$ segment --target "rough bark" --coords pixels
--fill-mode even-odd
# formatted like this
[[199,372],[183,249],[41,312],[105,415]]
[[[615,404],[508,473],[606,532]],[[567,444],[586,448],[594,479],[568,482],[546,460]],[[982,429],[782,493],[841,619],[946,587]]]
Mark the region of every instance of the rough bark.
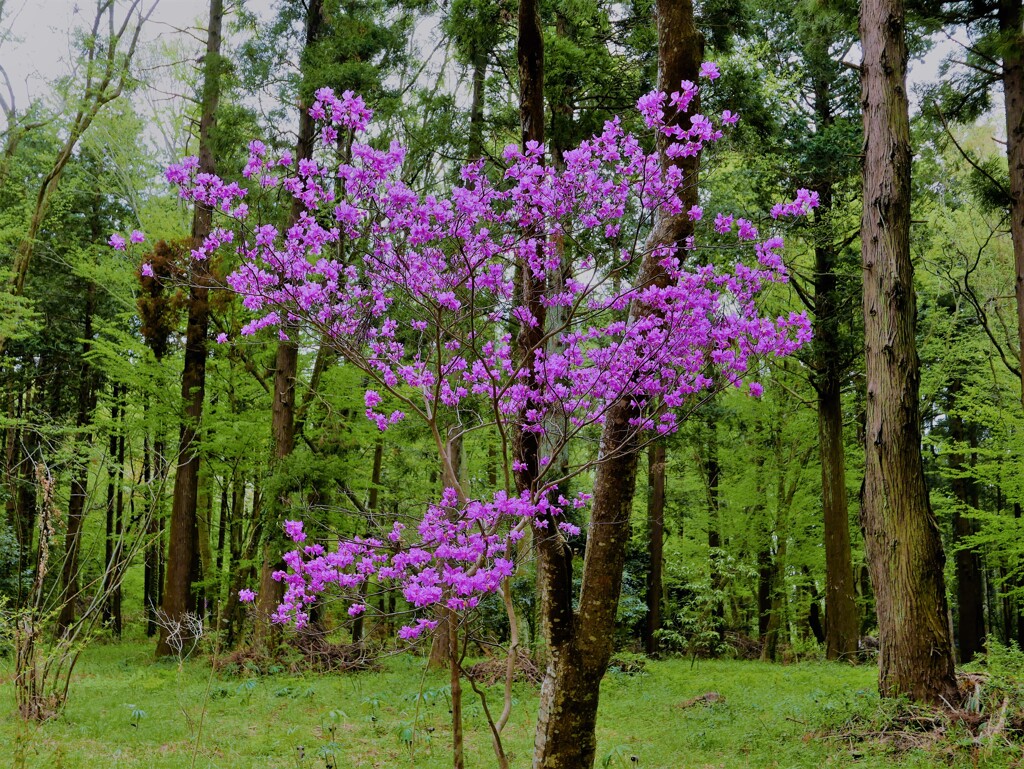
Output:
[[[1002,81],[1007,138],[1007,151],[1010,205],[1009,220],[1015,267],[1015,291],[1017,312],[1020,370],[1021,402],[1024,407],[1024,5],[1018,0],[998,0],[997,14],[999,29],[1002,36]],[[1024,645],[1024,606],[1018,598],[1017,606],[1016,631],[1018,643]],[[1020,516],[1020,504],[1014,507],[1016,517]]]
[[[65,543],[65,553],[61,568],[61,599],[56,631],[60,636],[74,623],[76,616],[76,599],[78,592],[78,555],[82,525],[85,517],[88,488],[89,465],[84,456],[74,469],[71,482]],[[96,285],[91,283],[87,286],[85,314],[83,324],[83,363],[78,396],[76,425],[82,430],[89,422],[96,405],[96,386],[95,375],[87,357],[93,336],[92,319],[95,306]],[[91,430],[83,436],[83,451],[87,452],[92,440]]]
[[826,561],[825,626],[826,655],[828,659],[851,659],[856,655],[859,635],[859,620],[854,585],[845,470],[845,451],[843,441],[843,422],[839,379],[826,369],[826,373],[816,380],[819,442],[821,464],[825,557]]
[[[281,558],[287,545],[282,535],[281,523],[283,511],[287,504],[287,499],[273,499],[268,506],[274,524],[264,530],[265,535],[256,616],[254,623],[254,641],[258,646],[273,647],[278,639],[277,626],[269,620],[283,598],[284,584],[272,578],[273,572],[284,568]],[[298,341],[291,338],[279,342],[276,355],[272,407],[272,434],[274,446],[272,466],[277,466],[293,452],[295,443],[295,383],[298,365]],[[298,330],[292,329],[291,336],[295,335]]]
[[[372,464],[370,486],[367,502],[367,509],[371,517],[379,512],[379,489],[382,477],[383,452],[384,446],[383,439],[379,438],[375,443]],[[352,622],[352,643],[360,643],[363,639],[365,623],[364,615],[360,614]],[[359,601],[365,603],[368,590],[363,590]]]
[[468,149],[468,157],[470,161],[476,160],[483,157],[485,90],[487,66],[487,52],[479,41],[475,41],[473,50],[472,57],[473,72],[472,76],[473,88],[470,109],[470,119]]
[[[585,769],[593,765],[596,748],[595,732],[600,683],[611,657],[615,618],[630,527],[629,522],[640,447],[637,432],[628,424],[634,410],[626,399],[613,404],[607,412],[599,449],[601,460],[597,468],[578,608],[573,612],[571,552],[562,538],[554,535],[537,538],[543,633],[548,646],[548,661],[541,691],[533,764],[536,769]],[[675,0],[661,0],[657,3],[659,46],[659,89],[673,91],[684,78],[696,81],[703,48],[694,21],[692,3]],[[691,225],[685,216],[676,217],[659,216],[647,245],[677,242],[691,233]],[[664,283],[669,279],[656,259],[648,258],[642,263],[638,283]],[[686,196],[696,197],[696,159],[688,159],[682,164],[687,183]],[[524,141],[530,138],[527,130],[532,124],[524,119]],[[523,24],[523,3],[520,7],[521,47]],[[635,306],[630,312],[646,312],[645,307]],[[521,77],[524,57],[520,54]],[[523,101],[530,95],[524,88]],[[517,482],[529,479],[517,475]],[[530,441],[529,435],[516,440]]]
[[105,558],[106,568],[104,587],[109,593],[102,609],[102,621],[119,639],[122,631],[122,620],[121,561],[124,505],[124,493],[123,484],[125,455],[124,414],[125,404],[123,400],[126,388],[115,383],[112,394],[111,419],[111,432],[109,438],[107,503],[106,514]]
[[153,637],[157,631],[157,622],[156,609],[162,602],[162,586],[161,571],[163,559],[163,521],[160,508],[160,500],[162,496],[163,481],[166,476],[166,464],[163,460],[164,449],[163,440],[156,440],[151,450],[148,437],[144,438],[143,459],[143,478],[144,486],[150,489],[146,517],[147,524],[146,533],[147,542],[144,553],[144,581],[143,600],[146,617],[146,637]]
[[648,501],[647,518],[649,565],[646,583],[646,600],[648,611],[644,631],[644,646],[647,653],[652,655],[658,652],[657,632],[661,629],[662,621],[661,607],[663,562],[666,452],[664,440],[657,440],[648,447]]
[[[209,275],[207,261],[192,260],[181,396],[186,406],[179,434],[178,458],[172,503],[165,585],[162,606],[161,630],[156,652],[159,657],[176,652],[168,642],[175,625],[196,608],[192,584],[198,576],[197,523],[198,482],[200,459],[198,442],[205,392],[205,377],[209,320]],[[210,0],[210,6],[200,124],[199,171],[206,173],[215,173],[212,139],[220,93],[220,55],[223,0]],[[198,203],[194,210],[192,229],[193,243],[198,247],[210,232],[212,224],[212,209]]]
[[719,488],[721,473],[717,435],[718,426],[717,415],[709,412],[706,423],[707,437],[705,461],[708,523],[707,529],[708,563],[712,596],[711,611],[711,627],[720,637],[725,627],[725,609],[724,602],[720,597],[724,589],[724,579],[721,571],[722,547],[720,527],[720,509]]
[[[832,242],[823,242],[815,247],[814,308],[814,383],[817,399],[826,572],[825,601],[825,617],[826,655],[828,659],[849,659],[857,654],[859,621],[855,595],[849,525],[849,510],[846,483],[841,392],[843,376],[839,327],[840,299],[837,287],[836,265],[838,256]],[[827,180],[819,189],[821,204],[816,219],[824,223],[832,207],[832,184]],[[825,94],[815,98],[820,122],[826,126],[832,119]]]
[[[294,451],[296,431],[296,382],[299,352],[298,326],[286,328],[287,338],[279,341],[276,352],[272,408],[272,434],[274,446],[272,467],[277,465]],[[275,516],[274,525],[265,529],[265,540],[254,632],[254,639],[257,645],[274,647],[279,639],[278,626],[269,621],[284,595],[284,584],[271,578],[274,571],[285,570],[281,556],[288,545],[281,533],[281,512],[286,500],[276,499],[266,508]],[[308,105],[300,98],[299,124],[296,148],[296,163],[311,156],[315,137],[315,123],[308,113]],[[305,31],[305,48],[307,52],[320,36],[324,25],[322,0],[311,0],[307,7]],[[289,225],[295,225],[303,211],[302,203],[295,199],[292,206]]]
[[[1020,360],[1024,363],[1024,32],[1022,28],[1024,13],[1020,0],[999,0],[998,21],[1003,40],[1002,81],[1006,123],[1010,202],[1009,220],[1015,267],[1015,290],[1017,310]],[[1024,365],[1021,369],[1021,401],[1024,406]]]
[[983,576],[980,556],[976,549],[967,545],[966,540],[974,533],[972,520],[965,514],[978,507],[977,490],[962,448],[969,443],[969,431],[957,409],[956,401],[963,387],[959,380],[954,380],[948,388],[950,437],[958,446],[950,455],[950,468],[953,473],[951,489],[956,500],[953,513],[954,557],[956,581],[958,658],[961,663],[969,662],[978,654],[984,652],[986,635],[985,622],[985,597]]
[[860,27],[863,51],[862,96],[864,135],[862,240],[867,397],[866,402],[866,454],[864,492],[861,519],[876,605],[880,637],[879,686],[882,696],[906,695],[923,702],[957,701],[953,651],[943,575],[944,555],[938,527],[931,509],[921,455],[921,424],[918,399],[920,372],[915,338],[916,304],[909,244],[911,156],[906,82],[907,52],[904,9],[902,0],[865,0],[861,7]]

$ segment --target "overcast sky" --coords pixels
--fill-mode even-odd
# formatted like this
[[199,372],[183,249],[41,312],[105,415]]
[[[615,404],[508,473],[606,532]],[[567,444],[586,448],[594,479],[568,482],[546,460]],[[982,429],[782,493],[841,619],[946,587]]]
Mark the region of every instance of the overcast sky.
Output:
[[[10,77],[18,106],[23,109],[33,97],[46,95],[51,82],[68,72],[70,60],[69,30],[90,23],[95,0],[7,0],[8,13],[5,25],[9,37],[0,43],[0,62]],[[144,40],[151,41],[169,36],[182,36],[180,30],[205,24],[209,6],[207,0],[160,0],[144,33]],[[947,43],[932,51],[923,62],[911,63],[911,83],[936,80],[939,62],[952,47]],[[274,0],[247,0],[247,6],[264,18],[269,15]],[[154,0],[144,0],[149,8]]]
[[[0,61],[10,77],[19,108],[26,106],[31,98],[46,94],[50,83],[68,72],[71,59],[69,30],[91,24],[96,0],[7,0],[8,13],[3,26],[11,39],[4,40],[0,49]],[[143,41],[150,42],[170,36],[184,37],[182,30],[191,28],[194,34],[197,25],[205,28],[209,11],[209,0],[159,0],[143,34]],[[274,0],[248,0],[246,5],[258,14],[268,15]],[[154,0],[142,0],[146,9],[154,6]],[[233,0],[227,0],[226,6],[234,5]],[[118,6],[126,7],[128,3],[120,2]]]

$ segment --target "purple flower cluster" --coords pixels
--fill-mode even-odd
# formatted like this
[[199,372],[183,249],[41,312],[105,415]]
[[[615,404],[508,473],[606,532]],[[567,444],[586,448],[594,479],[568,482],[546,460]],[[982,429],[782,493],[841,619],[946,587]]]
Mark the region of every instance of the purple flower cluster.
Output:
[[[274,617],[275,622],[294,622],[298,628],[308,623],[308,607],[331,586],[358,596],[370,579],[401,590],[408,604],[417,609],[442,604],[458,612],[476,607],[482,596],[499,590],[502,581],[515,572],[514,546],[524,535],[527,521],[539,526],[546,521],[545,515],[561,515],[561,508],[535,504],[529,492],[510,496],[501,490],[488,501],[472,500],[462,502],[456,489],[446,488],[438,504],[429,505],[410,543],[403,524],[397,521],[385,539],[361,538],[340,541],[331,552],[316,543],[289,552],[283,557],[288,569],[273,573],[274,579],[285,583],[285,596]],[[434,626],[432,621],[418,620],[403,628],[399,636],[410,641]],[[284,530],[298,544],[307,539],[300,522],[287,521]],[[349,606],[349,614],[356,617],[368,608],[357,600]],[[579,506],[586,503],[583,495],[572,504]]]
[[[316,158],[295,162],[288,152],[274,159],[262,142],[252,142],[243,175],[260,188],[272,188],[299,202],[302,214],[288,229],[248,223],[247,188],[199,172],[192,158],[170,168],[167,175],[186,199],[209,205],[234,224],[214,231],[193,255],[204,259],[227,243],[235,246],[241,265],[226,280],[253,315],[242,334],[306,321],[330,337],[350,363],[362,369],[373,382],[365,394],[366,417],[384,431],[411,412],[436,428],[438,414],[470,409],[500,428],[534,432],[561,446],[590,426],[602,423],[610,406],[624,397],[633,405],[633,428],[665,434],[677,429],[678,411],[717,381],[762,393],[760,383],[744,381],[755,358],[789,355],[810,338],[809,324],[803,313],[770,319],[759,314],[754,299],[767,285],[787,280],[777,234],[763,239],[753,222],[720,212],[713,217],[713,230],[752,256],[726,271],[694,262],[695,243],[644,246],[642,235],[659,215],[686,215],[694,223],[705,219],[704,207],[683,208],[682,193],[688,181],[679,167],[664,164],[614,118],[597,135],[564,154],[564,168],[543,164],[543,146],[507,147],[504,179],[494,183],[479,162],[463,168],[460,182],[444,196],[420,193],[403,182],[404,148],[395,143],[383,150],[359,141],[372,116],[360,97],[321,89],[309,114],[323,122]],[[552,500],[551,450],[529,487],[481,501],[449,488],[437,504],[430,505],[410,542],[398,523],[386,539],[344,540],[333,552],[311,543],[286,555],[286,596],[275,619],[305,624],[309,604],[330,587],[359,593],[370,579],[398,587],[417,610],[441,603],[456,611],[471,608],[515,571],[513,545],[529,525],[557,528],[549,534],[576,533],[575,526],[559,517],[568,506],[582,507],[587,500]],[[668,157],[695,156],[738,117],[727,110],[717,120],[689,111],[700,89],[685,81],[675,93],[649,93],[637,105],[648,127],[669,139]],[[533,306],[519,303],[513,280],[517,270],[549,287],[571,257],[570,274]],[[557,343],[537,346],[522,360],[507,329],[513,325],[538,328]],[[629,281],[625,266],[654,258],[669,279],[649,284]],[[807,215],[818,203],[816,194],[801,189],[794,201],[774,207],[772,218]],[[355,138],[343,163],[323,161],[341,131]],[[422,618],[402,629],[403,638],[414,638],[433,625]],[[288,521],[284,529],[296,543],[306,541],[301,522]],[[506,466],[518,473],[528,467],[523,457],[505,456]],[[700,76],[714,81],[719,70],[707,63]],[[367,608],[357,600],[349,610],[355,616]],[[386,401],[404,409],[382,409]]]

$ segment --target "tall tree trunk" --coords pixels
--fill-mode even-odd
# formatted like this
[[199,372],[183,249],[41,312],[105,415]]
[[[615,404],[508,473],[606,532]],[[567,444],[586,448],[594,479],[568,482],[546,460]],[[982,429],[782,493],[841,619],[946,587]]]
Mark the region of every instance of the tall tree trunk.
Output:
[[880,639],[879,690],[884,697],[906,695],[925,702],[957,701],[953,651],[943,575],[944,557],[939,530],[930,505],[921,456],[921,423],[918,398],[920,376],[916,342],[916,302],[909,242],[911,153],[906,83],[907,51],[903,0],[863,0],[860,20],[863,60],[861,71],[864,135],[862,241],[867,398],[865,479],[861,521],[876,602]]
[[712,597],[711,610],[711,625],[713,630],[720,638],[725,628],[725,605],[721,596],[724,589],[724,579],[722,573],[722,551],[719,488],[721,476],[717,434],[718,427],[717,414],[709,413],[706,422],[707,435],[705,464],[707,487],[707,507],[708,523],[707,532],[708,554],[708,564]]
[[[209,319],[209,268],[206,260],[192,260],[186,339],[181,394],[186,405],[184,419],[181,425],[171,517],[165,587],[162,604],[161,630],[156,652],[159,657],[176,652],[169,643],[171,632],[196,606],[192,585],[198,576],[197,523],[198,481],[200,459],[198,443],[205,391],[205,376]],[[223,0],[210,0],[207,47],[205,59],[199,149],[199,172],[215,173],[212,141],[220,95],[221,59],[220,55]],[[192,237],[196,249],[202,244],[212,228],[212,208],[197,203],[193,214]]]
[[[846,483],[841,392],[843,373],[841,369],[839,328],[840,298],[838,294],[836,269],[837,255],[831,242],[817,245],[815,249],[814,316],[815,387],[817,399],[826,570],[825,603],[825,643],[827,659],[851,659],[857,654],[859,621],[856,603],[851,552],[848,499]],[[822,201],[815,218],[826,217],[832,212],[832,184],[827,181],[819,191]],[[820,107],[819,113],[826,112],[820,121],[826,126],[832,118],[826,107]],[[815,101],[828,103],[826,97],[821,96]]]
[[762,646],[761,660],[767,662],[776,662],[778,658],[778,649],[780,640],[784,640],[783,635],[784,631],[788,634],[788,608],[786,574],[788,542],[787,523],[785,513],[780,504],[776,522],[774,527],[778,541],[770,572],[770,587],[769,614]]
[[208,469],[200,474],[196,516],[197,552],[199,565],[198,578],[201,582],[196,591],[199,613],[205,618],[209,612],[215,608],[216,593],[210,594],[211,584],[210,579],[213,572],[213,553],[211,545],[213,506],[213,479]]
[[[997,14],[1000,33],[1003,37],[1001,48],[1003,52],[1002,69],[1002,80],[1007,138],[1007,151],[1010,201],[1009,220],[1015,267],[1015,289],[1018,324],[1019,358],[1021,365],[1021,402],[1024,407],[1024,4],[1019,0],[998,0]],[[1015,630],[1019,644],[1024,645],[1024,602],[1017,598],[1017,618]],[[1020,518],[1020,503],[1014,505],[1014,516]],[[1015,580],[1019,587],[1020,577]]]
[[[629,522],[638,461],[639,437],[629,421],[635,413],[627,398],[614,403],[607,412],[599,449],[603,460],[597,467],[578,609],[573,612],[571,552],[561,536],[538,537],[537,544],[544,635],[550,652],[541,691],[533,764],[536,769],[586,769],[593,765],[596,748],[596,722],[600,683],[611,655],[615,620],[629,531]],[[671,92],[685,79],[696,81],[702,56],[701,40],[694,21],[692,4],[686,0],[658,0],[659,89]],[[536,94],[523,84],[530,62],[539,60],[540,54],[524,55],[524,42],[540,43],[535,7],[524,17],[525,2],[520,5],[520,70],[524,141],[532,138],[537,112],[527,116],[529,99]],[[679,242],[693,231],[686,214],[677,217],[659,216],[647,246]],[[686,179],[683,212],[696,200],[697,158],[680,160]],[[642,262],[639,284],[665,284],[668,278],[658,260],[649,256]],[[529,449],[529,435],[517,439],[517,460],[536,460],[522,449]],[[520,488],[536,464],[516,477]],[[647,308],[635,305],[630,312],[648,312]],[[531,350],[540,342],[535,341],[524,349]]]
[[[122,582],[126,565],[122,563],[124,548],[124,513],[125,509],[124,476],[126,453],[125,414],[126,404],[122,400],[117,446],[117,464],[115,506],[115,515],[113,531],[114,537],[113,560],[111,607],[112,630],[117,638],[121,639],[123,626],[122,605]],[[126,393],[126,387],[122,384],[121,393],[123,399]],[[133,504],[129,495],[129,504]]]
[[221,486],[221,491],[217,524],[217,539],[215,568],[219,579],[224,572],[227,561],[228,550],[227,533],[231,521],[229,489],[226,477]]
[[[78,587],[78,556],[82,524],[85,516],[88,489],[89,463],[88,452],[91,445],[92,435],[91,431],[81,436],[80,455],[72,472],[65,543],[65,554],[61,569],[61,596],[60,609],[57,621],[57,634],[62,635],[75,622]],[[93,334],[92,321],[95,305],[96,285],[90,282],[87,287],[83,334],[82,365],[78,396],[76,425],[82,430],[88,424],[96,405],[96,376],[87,358]]]
[[[279,341],[276,353],[272,408],[272,433],[274,445],[272,469],[276,469],[294,450],[296,431],[296,382],[299,352],[299,330],[297,325],[286,328],[287,338]],[[270,622],[270,618],[284,597],[284,584],[271,578],[275,571],[284,570],[282,555],[288,544],[282,536],[281,521],[286,500],[270,500],[267,510],[273,517],[274,525],[265,529],[263,560],[254,632],[256,644],[267,648],[275,647],[279,639],[278,626]],[[298,137],[296,147],[296,163],[311,157],[315,135],[315,122],[308,113],[307,94],[303,93],[300,102]],[[322,0],[310,0],[307,8],[305,31],[305,55],[323,32],[324,24]],[[301,201],[294,200],[290,217],[290,225],[297,223],[303,211]]]
[[468,147],[468,157],[470,162],[483,158],[483,146],[485,103],[485,89],[488,53],[478,38],[473,43],[472,62],[473,70],[472,75],[473,89],[470,110],[470,125]]
[[[429,669],[436,670],[450,668],[451,662],[450,654],[452,647],[452,632],[458,634],[458,628],[449,629],[449,620],[456,615],[444,605],[435,610],[436,626],[433,631],[427,665]],[[442,487],[463,489],[461,475],[463,448],[463,437],[459,428],[454,426],[449,429],[445,447],[445,457],[441,462]]]
[[972,521],[967,515],[978,506],[976,485],[965,460],[962,448],[969,443],[967,430],[957,404],[962,388],[961,382],[955,378],[948,387],[950,436],[958,445],[950,456],[950,468],[953,472],[951,486],[956,502],[953,515],[954,555],[957,603],[957,635],[960,663],[966,663],[985,650],[985,604],[984,583],[980,557],[976,549],[969,546],[966,541],[974,532]]
[[[376,515],[379,511],[379,488],[381,481],[381,476],[383,460],[383,449],[384,445],[382,437],[375,441],[371,472],[371,479],[367,505],[367,509],[371,515]],[[353,643],[360,643],[363,639],[365,622],[363,614],[359,614],[353,621],[352,628],[352,637]],[[360,598],[360,603],[365,603],[368,590],[364,590]]]
[[646,586],[646,600],[648,611],[644,631],[644,643],[646,654],[655,655],[658,650],[657,632],[661,629],[662,621],[661,609],[663,560],[666,450],[664,440],[657,440],[648,446],[648,501],[647,518],[649,565]]
[[826,655],[828,659],[850,659],[856,656],[859,636],[859,621],[854,585],[846,483],[840,384],[838,377],[827,373],[816,380],[818,411],[818,428],[821,465],[826,570],[825,603],[825,635]]
[[1016,274],[1015,289],[1017,309],[1020,359],[1022,363],[1021,372],[1021,401],[1024,406],[1024,28],[1024,11],[1021,0],[998,0],[998,21],[1003,40],[1002,80],[1007,138],[1007,151],[1010,194],[1010,228]]
[[143,606],[146,617],[146,636],[151,637],[157,633],[156,608],[161,604],[161,594],[160,565],[162,558],[162,531],[159,502],[162,495],[162,478],[159,468],[160,459],[157,447],[163,444],[159,441],[155,442],[151,450],[148,434],[144,439],[143,450],[143,485],[148,490],[146,520],[146,537],[147,543],[144,550],[144,575]]
[[103,623],[112,630],[116,638],[121,636],[121,596],[119,563],[121,551],[121,536],[123,529],[123,479],[125,452],[124,419],[124,387],[115,383],[112,389],[111,422],[108,451],[108,476],[105,537],[105,570],[104,587],[109,593],[104,603],[102,614]]

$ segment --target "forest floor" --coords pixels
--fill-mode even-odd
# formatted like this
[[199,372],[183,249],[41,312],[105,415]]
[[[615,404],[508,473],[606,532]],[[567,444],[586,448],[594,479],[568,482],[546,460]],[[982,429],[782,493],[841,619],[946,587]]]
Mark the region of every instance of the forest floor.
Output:
[[[77,668],[64,714],[40,726],[27,726],[15,716],[10,658],[0,661],[0,765],[54,769],[145,767],[149,769],[314,769],[361,767],[451,767],[448,688],[445,675],[424,674],[422,660],[406,655],[390,658],[380,671],[323,675],[272,675],[256,677],[212,673],[209,661],[153,662],[151,644],[96,645],[87,651]],[[888,717],[875,692],[875,667],[811,662],[784,665],[736,661],[696,661],[672,659],[647,663],[639,674],[611,670],[602,688],[597,766],[684,769],[759,767],[1007,767],[1020,765],[1022,751],[1001,738],[985,744],[952,726],[941,740],[912,740],[894,748],[894,741],[850,737],[857,723],[865,734]],[[517,683],[515,707],[504,737],[514,767],[528,767],[538,695],[537,686]],[[496,766],[479,700],[466,686],[467,767]],[[498,687],[492,690],[492,707],[501,700]]]

